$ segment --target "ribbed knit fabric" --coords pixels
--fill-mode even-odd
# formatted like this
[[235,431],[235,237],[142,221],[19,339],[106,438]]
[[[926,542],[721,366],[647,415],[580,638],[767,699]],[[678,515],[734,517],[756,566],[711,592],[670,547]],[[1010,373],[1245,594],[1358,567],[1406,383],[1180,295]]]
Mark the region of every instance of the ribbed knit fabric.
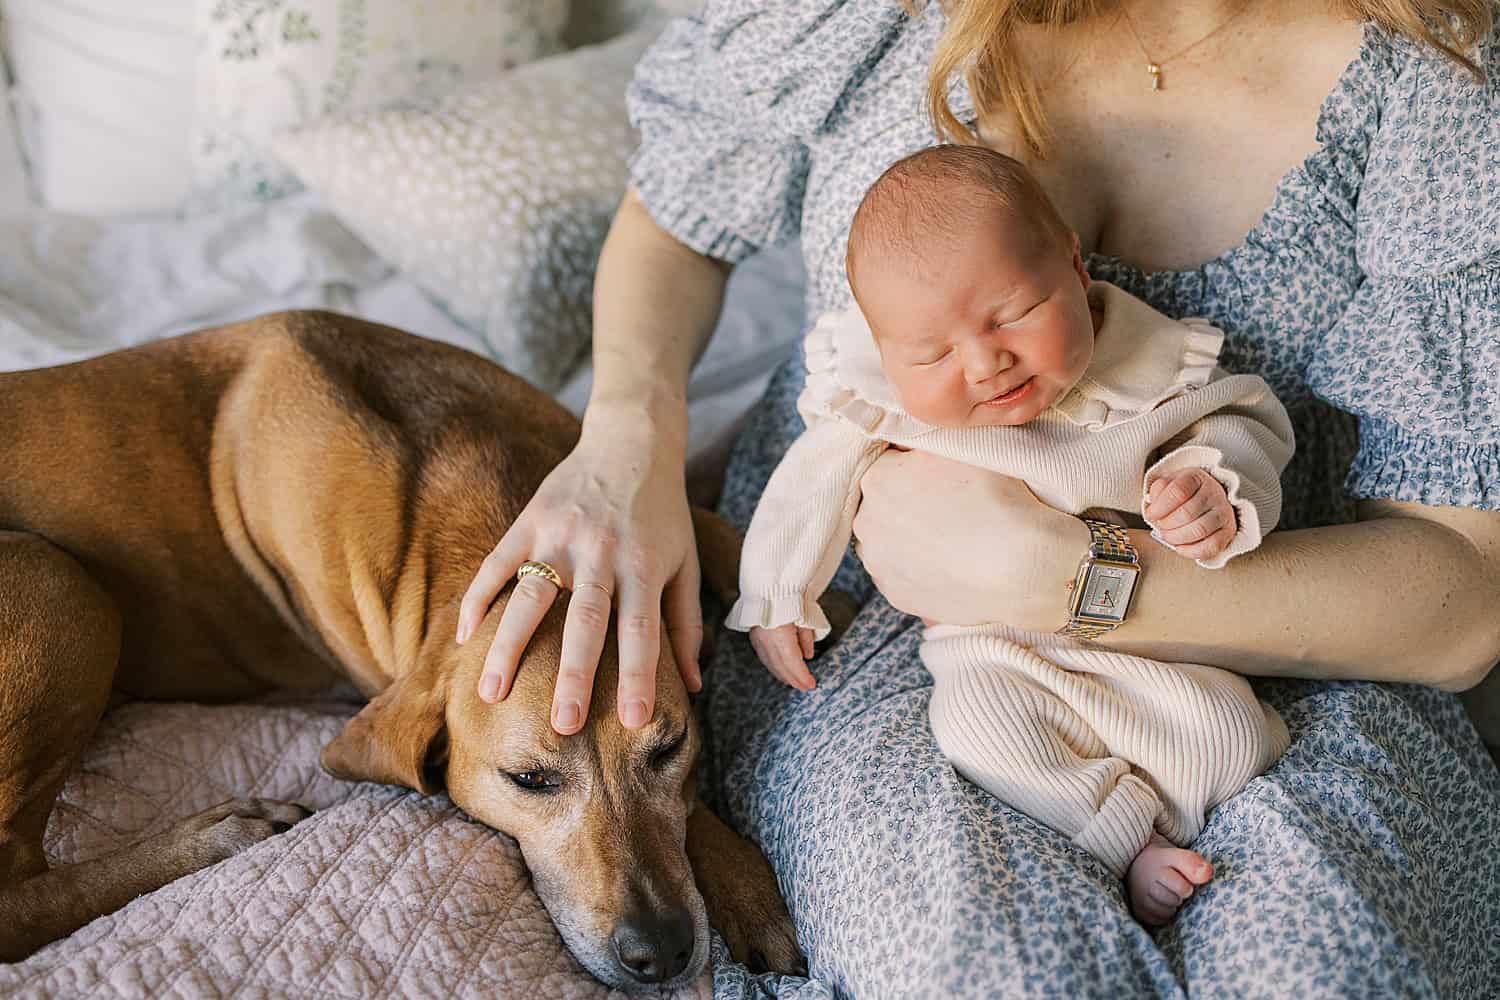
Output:
[[[798,404],[807,426],[776,468],[753,515],[741,563],[741,593],[726,623],[741,630],[795,623],[824,638],[830,627],[817,602],[847,548],[864,472],[889,444],[928,451],[1020,478],[1045,502],[1071,514],[1096,509],[1143,514],[1145,492],[1156,478],[1184,468],[1206,468],[1223,484],[1236,512],[1238,532],[1226,550],[1200,564],[1213,569],[1255,547],[1280,517],[1280,474],[1293,454],[1292,431],[1286,412],[1260,377],[1227,374],[1215,367],[1223,335],[1201,320],[1174,321],[1109,284],[1094,282],[1088,298],[1102,314],[1092,362],[1078,385],[1031,422],[1017,427],[937,428],[906,414],[885,377],[873,336],[857,308],[822,316],[806,339],[808,380]],[[920,652],[935,681],[930,710],[936,740],[961,775],[1063,834],[1121,875],[1155,830],[1182,846],[1196,838],[1207,812],[1271,764],[1289,743],[1284,723],[1236,675],[1206,666],[1154,662],[1050,636],[996,626],[929,628]]]
[[1160,662],[1107,650],[1062,637],[995,626],[936,626],[926,629],[920,655],[935,681],[930,706],[931,725],[940,748],[963,776],[1019,810],[1061,832],[1121,876],[1155,830],[1179,845],[1191,844],[1201,830],[1207,813],[1275,761],[1290,743],[1286,727],[1274,710],[1258,701],[1243,678],[1209,666]]

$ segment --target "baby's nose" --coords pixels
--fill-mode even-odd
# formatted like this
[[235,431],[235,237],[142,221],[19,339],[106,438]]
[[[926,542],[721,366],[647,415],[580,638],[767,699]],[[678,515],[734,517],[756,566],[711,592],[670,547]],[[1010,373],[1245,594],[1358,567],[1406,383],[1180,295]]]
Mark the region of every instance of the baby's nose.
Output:
[[971,351],[966,364],[966,373],[971,384],[980,384],[1004,372],[1015,365],[1016,357],[1007,350],[991,346],[982,346]]

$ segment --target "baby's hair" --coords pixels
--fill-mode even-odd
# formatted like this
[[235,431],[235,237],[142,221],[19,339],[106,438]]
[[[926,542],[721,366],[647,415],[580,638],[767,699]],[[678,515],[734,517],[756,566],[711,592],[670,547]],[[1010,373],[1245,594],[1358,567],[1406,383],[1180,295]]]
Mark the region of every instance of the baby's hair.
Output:
[[1030,228],[1039,245],[1055,244],[1061,249],[1071,247],[1072,234],[1032,173],[1016,159],[983,146],[947,144],[926,148],[902,158],[887,168],[865,193],[851,224],[845,266],[852,285],[856,262],[872,253],[895,254],[906,257],[919,254],[934,239],[952,239],[969,228],[990,209],[1007,209]]

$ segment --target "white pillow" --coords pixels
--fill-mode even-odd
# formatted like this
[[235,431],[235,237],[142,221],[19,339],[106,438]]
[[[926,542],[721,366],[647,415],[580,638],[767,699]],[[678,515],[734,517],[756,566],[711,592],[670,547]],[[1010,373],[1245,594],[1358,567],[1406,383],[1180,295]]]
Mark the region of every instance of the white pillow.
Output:
[[346,121],[327,122],[276,139],[274,151],[309,187],[318,192],[341,221],[487,341],[493,358],[545,389],[555,390],[579,362],[589,342],[593,271],[602,243],[628,181],[628,157],[638,141],[625,113],[624,92],[637,60],[656,32],[653,25],[611,41],[547,58],[444,100],[428,110],[394,109]]
[[104,214],[154,211],[176,207],[192,188],[188,137],[193,105],[193,21],[195,0],[135,0],[127,6],[116,0],[5,0],[3,26],[6,55],[15,81],[14,104],[35,190],[46,207],[75,213]]
[[197,184],[212,203],[248,197],[274,197],[295,187],[295,181],[268,153],[275,131],[404,101],[431,100],[557,50],[569,0],[199,0],[196,119],[192,146]]

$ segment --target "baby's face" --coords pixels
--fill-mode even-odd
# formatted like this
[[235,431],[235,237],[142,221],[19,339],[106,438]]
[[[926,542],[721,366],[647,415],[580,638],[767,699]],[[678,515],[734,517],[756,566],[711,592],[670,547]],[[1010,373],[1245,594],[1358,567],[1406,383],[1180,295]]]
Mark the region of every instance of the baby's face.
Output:
[[1093,355],[1094,328],[1086,295],[1088,280],[1078,250],[1035,245],[1035,240],[997,213],[964,238],[925,252],[920,267],[899,266],[894,260],[868,262],[860,267],[856,297],[874,332],[886,374],[907,413],[937,427],[1012,426],[1028,422],[1065,394],[1081,378]]

